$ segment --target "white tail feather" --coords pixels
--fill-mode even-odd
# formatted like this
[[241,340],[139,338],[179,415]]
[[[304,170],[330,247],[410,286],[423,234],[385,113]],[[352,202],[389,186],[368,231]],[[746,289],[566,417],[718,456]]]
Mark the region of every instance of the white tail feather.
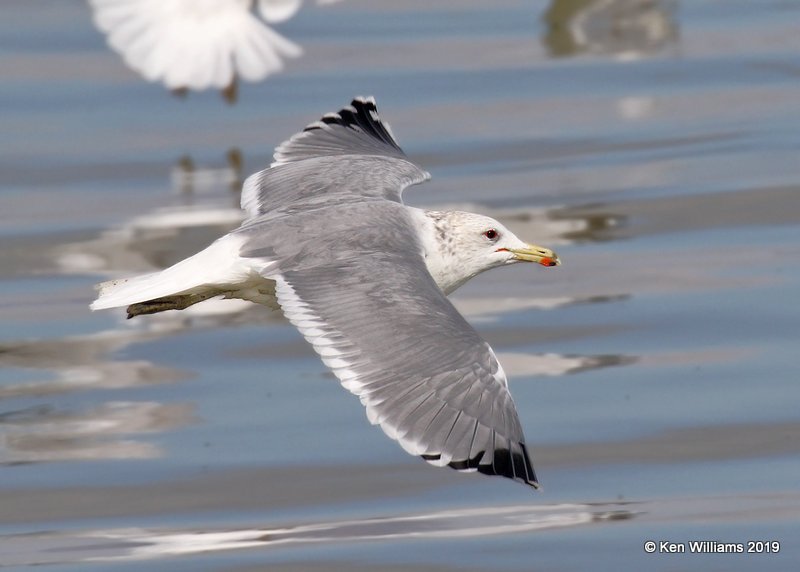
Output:
[[125,279],[113,280],[97,285],[98,297],[89,307],[93,310],[120,307],[178,294],[198,294],[216,291],[222,293],[248,280],[255,268],[239,255],[242,239],[233,235],[226,235],[213,243],[202,251],[162,271]]

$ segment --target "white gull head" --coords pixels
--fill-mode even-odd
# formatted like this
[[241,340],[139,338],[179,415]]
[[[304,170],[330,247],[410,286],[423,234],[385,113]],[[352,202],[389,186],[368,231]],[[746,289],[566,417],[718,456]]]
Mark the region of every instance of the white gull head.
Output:
[[533,262],[546,266],[555,266],[560,264],[558,257],[552,250],[523,242],[498,221],[490,217],[462,211],[426,211],[414,209],[420,230],[420,239],[428,271],[445,294],[449,294],[478,274],[495,267],[520,262]]

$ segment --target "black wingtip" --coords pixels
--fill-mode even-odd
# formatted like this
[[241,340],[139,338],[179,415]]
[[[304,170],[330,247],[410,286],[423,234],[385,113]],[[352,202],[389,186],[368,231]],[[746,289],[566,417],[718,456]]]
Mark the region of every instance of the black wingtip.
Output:
[[357,109],[360,107],[363,107],[369,110],[377,111],[376,102],[374,96],[356,96],[351,102],[351,106]]
[[351,102],[349,106],[345,107],[334,113],[327,113],[316,122],[305,127],[303,131],[307,132],[321,129],[323,125],[338,125],[343,127],[362,131],[398,151],[403,152],[395,140],[388,125],[379,116],[376,102],[374,96],[356,96]]
[[[508,478],[529,486],[535,490],[540,490],[541,486],[536,476],[527,448],[524,443],[517,443],[519,449],[512,451],[508,449],[494,449],[492,462],[481,464],[481,461],[485,455],[485,451],[481,451],[475,456],[466,460],[452,461],[446,466],[461,471],[476,470],[482,474],[493,476],[500,476]],[[420,455],[427,462],[439,460],[442,455]]]
[[520,450],[511,452],[507,449],[495,449],[493,453],[493,460],[491,464],[477,464],[476,468],[480,473],[492,476],[493,475],[505,477],[527,485],[535,489],[539,489],[540,485],[536,476],[526,448],[524,444],[520,443]]

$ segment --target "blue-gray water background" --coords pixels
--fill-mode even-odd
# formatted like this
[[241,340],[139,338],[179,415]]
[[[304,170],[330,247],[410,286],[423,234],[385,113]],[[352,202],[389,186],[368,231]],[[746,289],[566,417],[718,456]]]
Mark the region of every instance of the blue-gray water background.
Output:
[[[0,19],[0,452],[0,566],[49,565],[48,570],[298,571],[303,570],[794,570],[800,562],[800,268],[800,3],[786,0],[642,2],[638,14],[617,22],[612,1],[345,1],[324,7],[310,2],[278,30],[306,51],[261,84],[242,83],[233,106],[213,91],[176,97],[128,69],[93,25],[89,6],[76,0],[10,0]],[[538,494],[510,481],[433,468],[407,455],[367,421],[359,401],[340,387],[293,328],[267,309],[230,303],[126,321],[120,312],[88,312],[96,281],[158,269],[200,249],[237,224],[238,180],[268,164],[274,146],[306,124],[361,94],[373,94],[406,152],[434,175],[432,181],[405,194],[412,206],[465,207],[498,217],[527,240],[556,248],[565,265],[554,270],[520,265],[483,274],[454,295],[454,302],[495,349],[504,365],[544,490]],[[779,554],[646,554],[642,545],[648,540],[780,541]]]

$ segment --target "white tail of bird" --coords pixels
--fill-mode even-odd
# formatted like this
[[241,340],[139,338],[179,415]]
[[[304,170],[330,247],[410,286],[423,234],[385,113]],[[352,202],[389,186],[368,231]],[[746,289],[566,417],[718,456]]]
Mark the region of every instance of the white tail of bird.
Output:
[[218,295],[247,299],[264,303],[261,297],[272,289],[253,264],[256,260],[242,258],[239,254],[242,239],[234,235],[228,235],[219,239],[200,252],[164,270],[136,277],[108,281],[97,285],[98,297],[89,307],[94,310],[129,306],[129,317],[140,314],[152,313],[169,309],[182,309],[196,303]]

